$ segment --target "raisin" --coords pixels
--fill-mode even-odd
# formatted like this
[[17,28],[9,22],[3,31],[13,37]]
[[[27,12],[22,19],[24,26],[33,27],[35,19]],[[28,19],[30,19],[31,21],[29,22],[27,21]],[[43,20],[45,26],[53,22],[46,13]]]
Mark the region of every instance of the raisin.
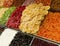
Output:
[[29,46],[29,45],[31,42],[33,37],[30,36],[22,33],[20,32],[18,32],[14,38],[9,46]]

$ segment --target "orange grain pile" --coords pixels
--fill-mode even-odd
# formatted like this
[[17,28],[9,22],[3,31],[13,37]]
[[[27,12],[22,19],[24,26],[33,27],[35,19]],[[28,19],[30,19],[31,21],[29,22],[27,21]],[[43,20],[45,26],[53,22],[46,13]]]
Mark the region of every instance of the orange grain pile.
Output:
[[55,13],[50,12],[46,17],[41,27],[40,26],[40,30],[39,30],[37,35],[40,36],[47,38],[51,40],[53,40],[59,42],[60,42],[60,13],[57,12]]
[[51,0],[36,0],[33,2],[39,3],[43,3],[45,5],[50,5],[51,4]]

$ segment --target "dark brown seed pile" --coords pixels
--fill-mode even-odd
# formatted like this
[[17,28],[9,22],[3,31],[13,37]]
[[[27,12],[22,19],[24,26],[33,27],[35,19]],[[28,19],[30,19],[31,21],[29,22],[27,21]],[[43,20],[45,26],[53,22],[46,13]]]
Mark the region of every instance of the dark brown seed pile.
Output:
[[30,43],[33,37],[26,35],[22,33],[18,32],[14,38],[9,46],[29,46]]

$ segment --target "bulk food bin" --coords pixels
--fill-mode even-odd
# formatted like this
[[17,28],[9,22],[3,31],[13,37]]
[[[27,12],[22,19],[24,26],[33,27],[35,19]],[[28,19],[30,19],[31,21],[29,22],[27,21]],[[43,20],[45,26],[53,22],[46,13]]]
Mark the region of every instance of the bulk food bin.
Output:
[[[32,39],[30,42],[27,46],[60,46],[60,43],[53,40],[48,39],[42,36],[42,37],[41,36],[33,35],[33,34],[24,33],[22,32],[22,33],[18,33],[18,35],[23,34],[23,36],[20,36],[26,38],[27,41],[29,41],[29,39],[25,37],[24,35],[27,34],[27,35],[32,37]],[[21,43],[19,44],[19,42],[17,42],[17,43],[15,42],[15,39],[16,39],[16,40],[19,41],[19,39],[20,37],[18,36],[19,37],[18,40],[17,40],[17,37],[16,36],[14,40],[12,40],[11,44],[10,44],[10,46],[15,46],[16,45],[16,46],[26,46],[26,45],[23,45],[24,43],[22,43],[22,44]],[[34,0],[34,3],[39,3],[42,2],[44,5],[50,5],[51,2],[51,0],[48,1],[47,0],[37,0],[36,1]],[[26,6],[29,5],[30,3],[33,2],[33,1],[31,0],[31,2],[29,1],[29,3],[27,3],[28,2],[28,0],[27,0],[27,2],[25,1],[22,6],[24,6],[24,5]],[[4,26],[1,26],[1,28],[4,27],[6,29],[7,27]],[[15,29],[17,32],[18,30],[21,31],[21,30],[18,29]],[[12,31],[14,28],[12,28]],[[23,39],[23,38],[20,38]],[[46,3],[46,2],[48,2]],[[14,45],[14,44],[16,44]],[[45,1],[45,2],[44,2]],[[5,31],[5,30],[4,30]],[[3,32],[2,32],[3,33]],[[22,40],[23,41],[23,40]],[[20,41],[21,42],[21,41]],[[26,43],[25,43],[26,44]],[[12,45],[11,45],[12,44]],[[19,45],[18,44],[19,44]],[[21,44],[21,45],[20,44]]]
[[[2,40],[4,39],[3,44],[5,43],[4,41],[5,41],[6,39],[9,40],[9,39],[13,41],[8,41],[6,42],[7,45],[9,45],[9,46],[20,46],[21,45],[21,46],[27,46],[28,45],[28,46],[60,46],[60,43],[58,43],[41,37],[38,37],[34,35],[28,34],[27,33],[24,33],[20,31],[18,29],[11,29],[11,28],[7,28],[6,26],[3,32],[2,32],[0,40],[1,40],[1,38],[3,38]],[[8,39],[8,37],[13,37],[13,39],[10,38]],[[12,36],[11,34],[15,34],[15,36]],[[5,39],[3,37],[6,36]],[[27,40],[27,41],[24,41],[24,40]],[[7,44],[7,42],[10,42]],[[1,43],[0,45],[2,45]],[[10,35],[8,36],[8,35]],[[15,41],[15,40],[17,40]],[[16,33],[16,34],[15,33]],[[30,40],[31,39],[31,40]],[[28,42],[29,41],[29,42]],[[23,43],[22,43],[23,42]]]
[[[56,13],[53,12],[54,10],[53,9],[51,10],[52,7],[51,5],[53,4],[54,0],[44,0],[42,1],[42,0],[37,0],[33,2],[41,3],[40,2],[44,3],[44,5],[48,5],[51,6],[51,8],[50,7],[49,13],[52,12],[54,15],[51,14],[52,15],[53,20],[50,21],[54,21],[54,16],[57,17],[58,15],[55,15]],[[42,35],[37,37],[41,37],[55,42],[60,43],[60,42],[58,42],[54,40],[49,39],[46,37],[43,36],[43,33],[41,33]],[[58,2],[58,3],[55,4],[54,6],[55,7],[55,5],[59,4],[59,2],[56,0],[55,1]],[[60,12],[59,11],[57,11],[57,14],[59,14]],[[47,21],[46,24],[49,24],[47,22],[49,22],[49,20]],[[43,30],[43,27],[42,28],[41,31],[44,32],[44,31],[42,31]],[[48,26],[46,26],[44,28]],[[51,33],[50,32],[48,34]],[[41,1],[39,2],[39,1]],[[43,26],[45,26],[43,25]],[[45,1],[45,2],[44,2]],[[47,3],[46,2],[47,2]],[[45,4],[46,3],[46,4]],[[58,7],[58,6],[57,7]],[[56,9],[57,9],[57,8]],[[53,11],[52,10],[53,10]],[[56,12],[56,11],[55,11]],[[48,16],[48,15],[47,15]],[[49,15],[50,16],[50,15]],[[60,16],[60,15],[59,16]],[[50,18],[51,19],[51,18]],[[57,18],[58,19],[58,18]],[[57,20],[56,20],[57,21]],[[59,21],[59,20],[58,20]],[[54,22],[53,22],[54,23]],[[43,24],[43,23],[42,23]],[[53,26],[52,26],[53,27]],[[53,29],[52,29],[53,30]]]
[[[42,3],[46,3],[46,4],[43,5],[49,5],[51,7],[49,11],[49,13],[52,12],[54,15],[51,14],[52,15],[52,17],[54,19],[53,16],[57,17],[58,15],[56,15],[56,12],[57,12],[57,14],[59,14],[60,17],[60,13],[59,10],[56,9],[59,9],[59,4],[60,4],[60,1],[57,1],[57,0],[43,0],[43,1],[42,0],[36,0],[36,1],[33,1],[39,3],[42,2]],[[52,40],[47,38],[48,38],[43,36],[43,33],[42,36],[40,36],[41,37],[55,42],[60,44],[60,42],[57,42],[58,41]],[[43,30],[43,26],[41,31],[43,32],[42,30]],[[53,5],[56,2],[56,4],[55,5]],[[51,20],[51,21],[54,21],[54,20]],[[54,7],[52,8],[52,6]],[[55,6],[55,5],[57,5]],[[50,19],[52,19],[50,18]],[[40,1],[40,2],[39,1]],[[45,1],[45,2],[44,1]],[[46,2],[47,2],[47,3]],[[48,15],[47,15],[48,16]],[[57,18],[58,19],[58,18]],[[56,21],[57,21],[57,20]],[[59,21],[59,20],[58,21]],[[47,24],[47,23],[46,23]],[[52,26],[53,27],[53,26]],[[58,32],[58,31],[57,31]],[[50,32],[49,32],[50,33]],[[39,37],[39,36],[38,37]]]

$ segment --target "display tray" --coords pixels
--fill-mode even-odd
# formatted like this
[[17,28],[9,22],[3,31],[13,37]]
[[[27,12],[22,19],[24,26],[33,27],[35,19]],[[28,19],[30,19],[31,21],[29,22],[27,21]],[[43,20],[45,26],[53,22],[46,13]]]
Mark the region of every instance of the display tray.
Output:
[[[17,28],[17,29],[16,28],[11,28],[12,25],[11,25],[11,23],[10,23],[11,26],[9,27],[6,26],[6,23],[5,26],[4,25],[0,25],[0,37],[2,33],[4,32],[5,29],[9,28],[17,31],[20,32],[19,34],[21,33],[21,34],[23,34],[23,36],[20,36],[17,41],[19,41],[19,39],[20,37],[24,37],[24,38],[20,38],[25,40],[24,38],[26,38],[26,41],[28,41],[29,40],[29,38],[26,38],[26,36],[24,36],[25,35],[32,37],[31,41],[29,42],[29,45],[22,45],[23,43],[21,44],[21,46],[60,46],[60,42],[54,41],[54,40],[51,40],[47,38],[42,36],[37,36],[37,35],[34,35],[29,33],[25,33],[20,30],[20,29]],[[28,6],[29,4],[33,2],[35,3],[43,3],[44,5],[50,5],[52,7],[48,10],[49,12],[53,12],[54,13],[54,12],[59,12],[60,13],[60,8],[59,7],[60,7],[60,2],[59,2],[54,5],[54,4],[55,3],[54,0],[51,1],[50,3],[48,3],[48,0],[46,4],[46,1],[44,0],[42,1],[42,0],[40,0],[41,2],[38,1],[37,0],[34,2],[34,0],[31,0],[29,1],[29,0],[25,1],[24,3],[22,2],[22,6]],[[20,44],[19,43],[16,44],[15,40],[11,41],[11,43],[12,45],[9,46],[15,46],[15,45],[12,44],[16,44],[16,46],[20,46]],[[18,12],[14,12],[14,16],[16,19],[15,15],[18,17],[17,15],[20,15],[18,14],[20,12],[18,7],[18,10],[17,10]],[[13,23],[15,20],[12,19],[10,20],[12,23],[13,24],[13,27],[14,27],[14,24],[16,24],[16,23]],[[24,44],[28,44],[28,43],[26,43],[24,42]],[[24,40],[20,41],[21,43]],[[57,4],[59,4],[58,7]],[[18,20],[18,18],[17,19],[16,21]],[[55,0],[57,2],[57,0]],[[45,2],[43,2],[43,1],[45,1]],[[19,45],[17,45],[17,44],[19,44]],[[29,2],[29,3],[28,2]],[[44,3],[45,3],[45,4]],[[48,4],[47,3],[48,3]],[[14,5],[15,5],[15,4]],[[55,5],[56,5],[56,6]],[[57,6],[57,7],[56,6]],[[22,8],[22,7],[21,7]],[[56,7],[56,8],[55,7]],[[20,9],[21,10],[21,9]],[[22,14],[22,13],[21,13]],[[6,22],[7,23],[7,22]],[[8,40],[8,39],[7,39]]]
[[[36,45],[40,46],[44,46],[42,45],[47,46],[60,46],[60,43],[54,42],[56,41],[45,39],[47,38],[39,37],[35,35],[24,33],[17,29],[12,29],[14,30],[15,30],[21,33],[22,34],[32,37],[33,37],[29,45],[30,46],[38,46]],[[7,29],[7,27],[5,26],[0,26],[1,29]],[[4,32],[4,30],[2,31],[0,31],[1,33],[0,34]],[[11,29],[13,28],[9,28]],[[15,39],[16,39],[16,38],[15,37]],[[13,42],[14,42],[14,41],[13,40]],[[12,42],[11,43],[12,45]]]

